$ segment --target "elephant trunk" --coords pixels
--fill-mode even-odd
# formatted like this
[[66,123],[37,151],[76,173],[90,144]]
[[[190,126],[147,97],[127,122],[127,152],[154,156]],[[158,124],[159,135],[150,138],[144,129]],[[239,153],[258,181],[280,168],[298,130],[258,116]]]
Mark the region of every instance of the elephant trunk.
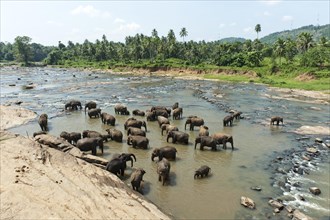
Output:
[[167,143],[170,137],[170,135],[168,135],[167,138]]
[[230,144],[231,142],[232,149],[234,149],[233,137],[231,136],[229,139]]
[[147,132],[147,126],[145,122],[143,122],[143,126],[145,127],[145,131]]
[[131,137],[130,136],[127,140],[127,144],[130,145],[132,145]]
[[[131,157],[133,157],[136,163],[136,159],[135,155],[131,153],[130,156]],[[133,163],[133,160],[132,161]]]
[[154,157],[157,157],[153,154],[152,153],[151,160],[154,161]]
[[190,123],[186,122],[185,125],[185,131],[186,129],[186,125]]

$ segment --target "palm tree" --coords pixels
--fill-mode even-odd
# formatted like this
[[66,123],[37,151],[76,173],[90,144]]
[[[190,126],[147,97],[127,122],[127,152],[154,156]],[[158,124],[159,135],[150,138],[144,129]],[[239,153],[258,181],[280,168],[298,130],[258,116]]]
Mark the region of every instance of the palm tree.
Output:
[[180,35],[183,39],[184,42],[184,37],[188,36],[188,33],[185,27],[183,27],[180,32]]
[[274,50],[275,54],[279,57],[280,61],[280,66],[281,64],[281,57],[284,56],[285,52],[285,41],[283,39],[279,38],[278,38],[274,45]]
[[258,33],[261,32],[261,26],[262,25],[258,24],[255,26],[255,30],[257,33],[257,40],[258,38]]
[[297,43],[298,47],[302,52],[303,53],[304,53],[309,49],[312,47],[313,47],[314,42],[313,41],[313,35],[311,33],[303,32],[298,36]]

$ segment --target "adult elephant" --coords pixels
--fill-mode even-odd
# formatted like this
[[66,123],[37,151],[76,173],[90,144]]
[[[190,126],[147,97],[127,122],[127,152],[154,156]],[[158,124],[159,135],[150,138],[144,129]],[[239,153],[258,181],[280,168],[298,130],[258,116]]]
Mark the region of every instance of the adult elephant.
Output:
[[169,119],[163,116],[159,116],[158,115],[157,120],[160,128],[163,124],[170,124],[169,120],[167,120]]
[[152,153],[151,160],[154,161],[154,158],[157,157],[158,157],[158,161],[160,161],[164,158],[168,159],[169,160],[174,160],[176,159],[176,155],[177,151],[175,147],[169,146],[165,146],[160,148],[155,148]]
[[121,104],[116,104],[114,107],[115,113],[118,114],[125,115],[129,115],[130,113],[127,109],[127,107]]
[[213,150],[216,151],[217,144],[217,140],[212,137],[208,136],[198,136],[200,137],[196,137],[195,142],[195,150],[198,143],[200,144],[200,149],[203,150],[204,150],[204,147],[209,147]]
[[183,113],[183,109],[181,107],[177,107],[179,108],[174,109],[172,114],[173,120],[177,120],[182,118]]
[[93,118],[99,117],[97,118],[101,117],[101,109],[99,108],[96,108],[88,110],[88,116],[91,118],[95,117]]
[[88,137],[86,138],[100,138],[104,141],[108,141],[109,136],[108,134],[104,135],[96,131],[90,130],[84,130],[82,133],[82,137],[84,138]]
[[125,131],[126,130],[130,127],[140,128],[140,130],[143,126],[144,127],[146,132],[147,130],[147,126],[145,121],[141,121],[134,118],[131,118],[127,120],[124,124]]
[[76,100],[72,100],[68,101],[65,105],[65,110],[69,109],[74,110],[78,110],[79,107],[80,111],[82,109],[82,105],[80,101]]
[[273,125],[274,125],[275,121],[277,126],[278,124],[279,126],[280,121],[281,122],[283,126],[283,117],[277,116],[275,116],[271,118],[270,124]]
[[108,133],[110,139],[115,141],[118,142],[122,142],[123,138],[123,134],[120,130],[114,129],[106,129],[106,130]]
[[149,139],[145,137],[141,136],[128,136],[127,140],[127,144],[130,145],[132,145],[133,148],[136,148],[147,149],[149,144]]
[[104,112],[102,112],[100,116],[101,118],[101,120],[103,124],[107,124],[110,125],[115,126],[116,118],[112,115],[108,113]]
[[159,160],[157,164],[157,168],[158,180],[161,181],[162,181],[162,185],[165,185],[165,182],[169,180],[170,168],[171,168],[170,163],[166,158],[163,158],[160,162]]
[[65,139],[66,140],[71,144],[76,145],[77,141],[82,138],[81,133],[77,132],[69,132],[63,131],[62,133],[61,131],[60,137]]
[[167,142],[169,142],[169,139],[172,138],[172,143],[174,144],[178,142],[179,143],[184,144],[188,144],[189,142],[189,134],[186,133],[181,131],[170,131],[167,135]]
[[232,116],[234,115],[228,115],[224,117],[223,121],[223,125],[224,127],[227,126],[232,126],[234,117]]
[[146,120],[149,121],[156,121],[157,119],[155,114],[156,113],[149,110],[147,110],[146,113]]
[[38,123],[42,131],[48,131],[48,115],[44,113],[40,115],[38,121]]
[[179,131],[178,127],[174,125],[168,124],[162,124],[161,127],[161,135],[163,135],[163,131],[165,130],[166,132],[167,135],[169,131]]
[[164,110],[169,114],[167,115],[171,115],[171,109],[164,106],[153,106],[151,109],[151,111],[158,110]]
[[194,179],[199,177],[203,178],[204,176],[208,176],[209,172],[211,169],[211,168],[206,165],[201,166],[199,169],[196,170],[194,175]]
[[145,112],[138,109],[136,109],[132,111],[132,114],[136,116],[145,116]]
[[185,123],[185,131],[186,129],[186,125],[189,124],[190,126],[190,130],[193,131],[195,126],[200,126],[204,125],[204,120],[202,118],[198,117],[191,117],[187,118],[187,119]]
[[199,136],[209,136],[209,131],[207,126],[203,125],[201,126],[200,127],[199,132]]
[[157,118],[158,116],[162,116],[166,118],[170,117],[169,116],[168,111],[167,111],[164,109],[155,109],[150,111],[153,112],[154,116],[155,117]]
[[92,155],[96,155],[97,149],[98,146],[101,150],[101,151],[103,155],[103,139],[101,138],[83,138],[79,140],[78,141],[76,147],[80,149],[82,151],[92,151]]
[[235,117],[236,121],[238,119],[240,119],[242,112],[240,111],[233,111],[232,115],[234,119]]
[[86,115],[86,110],[88,110],[96,108],[97,106],[96,102],[92,101],[90,101],[86,103],[85,106],[84,111],[85,109],[85,113]]
[[231,146],[233,150],[234,148],[233,137],[230,135],[222,133],[216,133],[210,136],[215,139],[218,145],[219,144],[223,144],[223,148],[225,149],[227,148],[226,145],[227,142],[231,143]]
[[127,130],[127,135],[130,136],[128,135],[142,136],[146,137],[146,132],[139,128],[133,127],[129,127]]
[[124,172],[127,166],[126,163],[127,161],[131,161],[131,167],[133,167],[133,158],[136,162],[136,158],[134,154],[128,154],[124,153],[122,154],[118,154],[114,155],[112,159],[110,160],[106,166],[106,170],[116,175],[121,174],[119,175],[124,176]]

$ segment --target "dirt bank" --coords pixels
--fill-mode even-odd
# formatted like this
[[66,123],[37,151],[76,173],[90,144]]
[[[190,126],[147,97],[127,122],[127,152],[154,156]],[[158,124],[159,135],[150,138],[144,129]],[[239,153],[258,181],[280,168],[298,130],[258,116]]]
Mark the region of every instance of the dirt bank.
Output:
[[163,213],[153,204],[146,200],[140,195],[134,192],[118,178],[107,171],[73,156],[73,155],[42,145],[31,139],[2,130],[17,125],[35,117],[35,114],[27,110],[1,106],[0,156],[1,166],[1,170],[0,199],[1,203],[0,210],[0,219],[104,219],[170,219],[167,215]]

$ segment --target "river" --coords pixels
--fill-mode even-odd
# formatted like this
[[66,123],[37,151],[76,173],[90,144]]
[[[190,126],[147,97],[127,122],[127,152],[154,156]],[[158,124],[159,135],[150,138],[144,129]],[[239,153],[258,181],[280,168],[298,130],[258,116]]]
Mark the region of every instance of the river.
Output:
[[[305,100],[295,101],[273,98],[280,96],[279,92],[270,89],[266,86],[249,83],[245,84],[238,84],[201,80],[190,80],[150,75],[140,76],[103,73],[95,71],[79,71],[74,69],[44,68],[13,68],[7,67],[1,69],[1,104],[11,104],[21,101],[21,106],[39,113],[47,113],[49,117],[50,134],[58,136],[63,131],[72,131],[95,130],[105,134],[105,129],[114,127],[102,124],[100,119],[91,119],[82,111],[64,111],[64,103],[70,99],[78,99],[84,104],[88,101],[95,100],[103,112],[108,112],[116,117],[116,128],[124,133],[124,143],[106,142],[103,156],[98,151],[98,155],[108,159],[115,153],[129,152],[135,154],[137,159],[133,168],[128,167],[122,180],[129,184],[129,177],[134,168],[141,167],[146,171],[142,189],[144,196],[165,211],[178,219],[224,219],[277,218],[272,214],[273,208],[267,204],[270,198],[278,198],[316,219],[326,219],[330,216],[329,163],[328,149],[322,149],[322,155],[307,165],[309,174],[299,175],[289,172],[292,158],[286,162],[276,163],[279,157],[284,158],[291,157],[294,152],[299,152],[307,146],[313,145],[316,137],[329,141],[330,137],[322,135],[299,135],[292,132],[303,125],[318,126],[329,126],[329,104],[310,104]],[[114,115],[114,106],[117,102],[127,106],[129,111],[136,109],[145,111],[156,105],[171,107],[176,101],[183,109],[183,120],[169,120],[181,130],[189,133],[189,145],[166,143],[166,135],[162,136],[157,122],[147,122],[147,136],[150,141],[150,146],[148,150],[134,149],[126,144],[127,135],[124,129],[124,123],[129,116]],[[234,136],[234,151],[229,147],[225,150],[219,147],[217,151],[194,149],[194,141],[198,134],[198,127],[194,131],[184,130],[185,119],[190,115],[195,115],[203,118],[211,133],[223,132]],[[156,170],[156,162],[151,161],[152,148],[166,145],[175,146],[178,152],[176,161],[171,161],[170,183],[164,186],[159,182]],[[232,108],[243,112],[243,118],[235,121],[232,127],[223,127],[222,120]],[[9,130],[26,136],[40,130],[36,120],[29,123]],[[210,176],[202,179],[194,179],[194,171],[202,165],[208,165],[211,169]],[[256,202],[256,210],[250,210],[240,205],[240,196],[247,196]],[[284,116],[284,126],[269,126],[270,116],[279,115]],[[307,188],[313,185],[320,188],[322,192],[319,196],[312,195]],[[299,182],[300,186],[283,188],[282,180],[286,185],[288,181]],[[289,168],[284,175],[277,171],[279,167]],[[31,83],[36,86],[32,89],[23,89]],[[250,190],[255,186],[261,186],[261,191]],[[303,196],[305,201],[297,200],[297,195]],[[143,117],[136,116],[138,120],[147,120]]]

